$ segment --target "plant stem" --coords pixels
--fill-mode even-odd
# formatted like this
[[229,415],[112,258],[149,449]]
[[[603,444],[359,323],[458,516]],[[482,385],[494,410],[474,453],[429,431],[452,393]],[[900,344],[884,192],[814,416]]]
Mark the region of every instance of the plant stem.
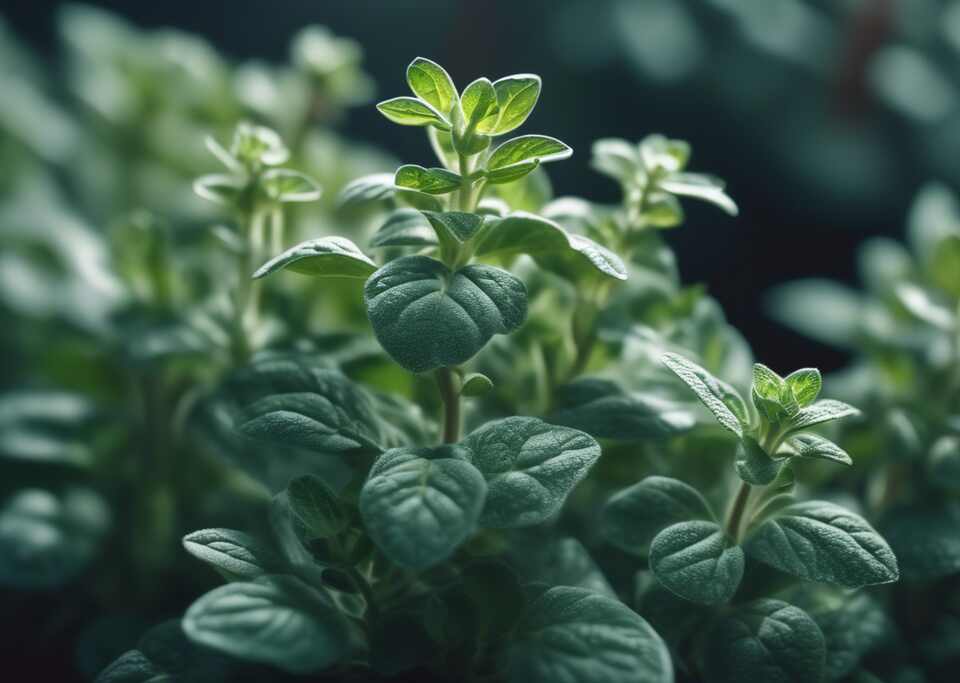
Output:
[[453,370],[447,366],[436,370],[435,375],[440,395],[443,405],[443,424],[442,443],[455,443],[459,441],[461,428],[461,401],[459,392],[457,388]]
[[246,220],[245,251],[237,260],[237,281],[234,296],[234,324],[232,348],[235,365],[243,365],[249,360],[252,350],[248,333],[255,325],[259,300],[260,284],[251,278],[262,251],[263,229],[263,216],[259,211],[253,211]]
[[730,510],[726,525],[726,532],[735,542],[739,543],[740,537],[740,528],[742,524],[743,515],[747,505],[752,489],[751,485],[746,482],[742,482]]
[[470,179],[471,167],[470,160],[466,155],[458,153],[459,168],[459,172],[461,176],[461,185],[458,196],[458,203],[460,211],[469,213],[475,210],[473,194],[473,183]]

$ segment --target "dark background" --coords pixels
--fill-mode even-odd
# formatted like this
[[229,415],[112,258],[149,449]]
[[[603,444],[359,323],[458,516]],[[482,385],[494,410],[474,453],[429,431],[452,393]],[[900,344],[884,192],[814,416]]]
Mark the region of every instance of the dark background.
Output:
[[[705,282],[761,358],[780,372],[811,364],[830,370],[844,364],[844,354],[799,337],[772,321],[764,310],[763,295],[772,285],[799,277],[823,276],[856,282],[855,247],[869,235],[900,236],[911,197],[922,182],[944,171],[916,151],[917,127],[878,100],[868,86],[868,68],[876,51],[903,39],[896,3],[876,0],[842,12],[831,11],[829,2],[756,3],[756,7],[804,6],[818,18],[824,31],[799,44],[788,58],[745,37],[743,18],[728,10],[739,2],[699,1],[666,3],[649,1],[484,0],[480,2],[387,0],[248,2],[140,2],[111,0],[90,3],[113,10],[141,27],[171,26],[202,35],[232,59],[285,60],[289,37],[306,23],[321,23],[362,43],[366,69],[375,78],[380,98],[405,94],[404,67],[414,56],[423,55],[442,63],[461,86],[481,74],[494,78],[514,72],[536,72],[544,78],[542,101],[524,130],[554,135],[574,146],[574,158],[549,168],[558,195],[577,194],[598,201],[616,202],[619,190],[612,182],[588,169],[591,140],[611,135],[636,140],[653,131],[689,140],[694,151],[690,169],[720,175],[742,211],[734,220],[712,207],[687,201],[688,223],[670,234],[685,282]],[[429,152],[420,131],[388,125],[370,105],[353,111],[344,125],[346,135],[383,146],[405,162],[426,162]],[[1,10],[19,36],[56,61],[55,17],[60,1],[7,2]],[[788,28],[792,13],[773,10],[759,28],[760,42]],[[667,55],[653,71],[635,56],[658,52],[658,39]],[[686,41],[698,56],[691,67],[689,54],[668,52]],[[690,44],[691,26],[698,40]]]

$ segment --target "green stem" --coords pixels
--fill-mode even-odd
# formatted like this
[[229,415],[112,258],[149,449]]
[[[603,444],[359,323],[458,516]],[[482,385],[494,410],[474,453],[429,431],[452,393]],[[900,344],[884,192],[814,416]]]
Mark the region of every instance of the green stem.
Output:
[[469,177],[472,171],[470,159],[466,155],[458,153],[459,168],[459,172],[461,176],[461,186],[458,193],[458,205],[460,211],[468,213],[475,211],[475,200],[473,192],[473,182]]
[[459,392],[457,388],[453,368],[444,367],[436,370],[435,375],[443,407],[443,422],[442,443],[456,443],[460,440],[461,424],[461,401]]
[[733,502],[727,519],[726,528],[727,535],[732,538],[734,542],[739,543],[740,537],[740,528],[742,524],[743,516],[752,490],[751,485],[745,482],[741,482],[741,485]]
[[259,306],[260,282],[252,280],[252,275],[262,255],[263,247],[263,214],[255,209],[248,217],[246,223],[246,241],[244,253],[237,259],[237,282],[234,294],[234,323],[232,348],[235,365],[243,365],[249,360],[252,350],[248,332],[256,326],[257,311]]

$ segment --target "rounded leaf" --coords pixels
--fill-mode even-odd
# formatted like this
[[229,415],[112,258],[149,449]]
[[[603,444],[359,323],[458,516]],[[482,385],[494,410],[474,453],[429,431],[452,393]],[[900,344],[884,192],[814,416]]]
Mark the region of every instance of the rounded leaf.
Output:
[[440,112],[446,114],[450,111],[457,96],[456,90],[452,80],[444,68],[431,60],[421,57],[417,57],[408,65],[406,74],[408,84],[414,94]]
[[696,520],[678,523],[666,528],[655,537],[650,547],[650,566],[655,576],[667,589],[683,598],[700,604],[711,605],[729,602],[739,586],[743,576],[745,562],[743,550],[738,546],[732,545],[724,532],[715,522]]
[[376,264],[368,257],[351,241],[342,237],[323,237],[300,243],[272,259],[258,269],[254,274],[253,278],[261,278],[280,270],[287,269],[298,273],[320,277],[366,278],[376,270]]

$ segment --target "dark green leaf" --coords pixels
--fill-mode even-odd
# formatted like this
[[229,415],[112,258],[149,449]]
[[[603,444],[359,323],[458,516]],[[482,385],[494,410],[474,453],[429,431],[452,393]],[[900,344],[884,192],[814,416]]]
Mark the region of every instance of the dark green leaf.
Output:
[[853,462],[849,455],[835,443],[821,436],[809,433],[803,433],[789,438],[788,443],[800,457],[824,459],[850,466]]
[[481,373],[469,373],[463,379],[460,394],[467,397],[477,397],[485,395],[491,391],[494,387],[493,382],[486,376]]
[[688,386],[714,415],[721,425],[739,437],[743,437],[743,428],[747,414],[746,407],[738,392],[731,386],[715,377],[705,369],[676,353],[665,353],[662,357],[662,362]]
[[472,433],[460,443],[470,451],[469,458],[487,480],[488,492],[481,523],[489,527],[516,527],[541,523],[556,514],[571,491],[600,456],[600,447],[590,436],[577,430],[551,425],[533,417],[510,417],[488,423]]
[[351,241],[342,237],[323,237],[306,241],[291,248],[267,262],[253,274],[253,278],[262,278],[279,270],[287,269],[298,273],[320,277],[354,278],[365,279],[377,269],[376,264],[368,257]]
[[364,289],[368,315],[378,340],[391,357],[411,372],[425,372],[436,368],[459,365],[474,356],[494,334],[508,333],[520,326],[526,318],[526,289],[521,281],[503,270],[483,265],[469,265],[453,273],[439,261],[422,256],[407,256],[390,262],[371,276]]
[[452,240],[456,243],[461,243],[470,240],[481,228],[485,217],[473,213],[455,212],[439,212],[425,211],[423,212],[442,244],[447,240]]
[[413,569],[422,569],[444,561],[474,532],[484,505],[487,487],[481,472],[466,460],[464,450],[453,445],[434,449],[393,449],[383,454],[374,465],[360,495],[360,510],[367,530],[379,548],[394,562]]
[[749,555],[778,569],[806,580],[834,583],[853,588],[896,581],[899,576],[897,560],[887,543],[864,519],[835,504],[823,501],[807,501],[782,508],[762,522],[748,537],[744,547]]
[[266,663],[292,673],[303,674],[327,668],[342,659],[349,651],[348,625],[328,595],[304,583],[295,577],[284,575],[262,576],[253,582],[232,583],[213,590],[194,602],[187,611],[183,621],[183,628],[188,637],[195,642],[245,660]]
[[335,493],[316,475],[305,475],[291,481],[287,490],[289,505],[296,519],[303,529],[303,536],[308,539],[322,539],[334,536],[345,530],[349,525],[349,519],[339,502]]
[[746,681],[769,683],[813,683],[822,679],[825,663],[825,644],[823,635],[816,623],[801,609],[778,600],[764,599],[742,606],[734,613],[718,621],[708,635],[705,662],[705,680],[709,683],[742,683]]
[[650,476],[633,485],[614,494],[603,507],[600,518],[600,532],[608,541],[622,550],[635,555],[645,555],[648,547],[655,536],[668,526],[691,520],[715,521],[714,516],[707,502],[697,490],[679,480],[660,476]]
[[215,528],[192,532],[183,538],[184,548],[192,555],[212,566],[228,580],[254,579],[259,576],[283,570],[284,564],[272,549],[246,533],[229,529]]
[[960,573],[960,536],[955,532],[960,526],[960,504],[954,501],[936,502],[927,501],[909,507],[899,506],[892,509],[885,516],[880,526],[897,558],[904,579],[911,581],[929,581]]
[[371,240],[370,247],[428,247],[437,245],[437,238],[434,228],[421,211],[408,208],[402,208],[391,213],[387,220],[378,230]]
[[754,438],[748,435],[744,435],[737,445],[735,464],[736,470],[740,478],[747,483],[755,485],[766,485],[773,481],[779,471],[782,461],[773,459],[764,451]]
[[669,653],[661,638],[642,618],[619,601],[578,588],[555,587],[546,591],[530,605],[505,654],[505,676],[512,683],[556,683],[560,681],[583,683],[672,683],[673,669]]
[[740,547],[732,544],[718,524],[710,521],[695,520],[681,522],[668,527],[657,534],[650,547],[650,566],[656,577],[664,586],[679,596],[698,604],[713,605],[729,602],[739,586],[743,576],[744,566],[744,553]]

